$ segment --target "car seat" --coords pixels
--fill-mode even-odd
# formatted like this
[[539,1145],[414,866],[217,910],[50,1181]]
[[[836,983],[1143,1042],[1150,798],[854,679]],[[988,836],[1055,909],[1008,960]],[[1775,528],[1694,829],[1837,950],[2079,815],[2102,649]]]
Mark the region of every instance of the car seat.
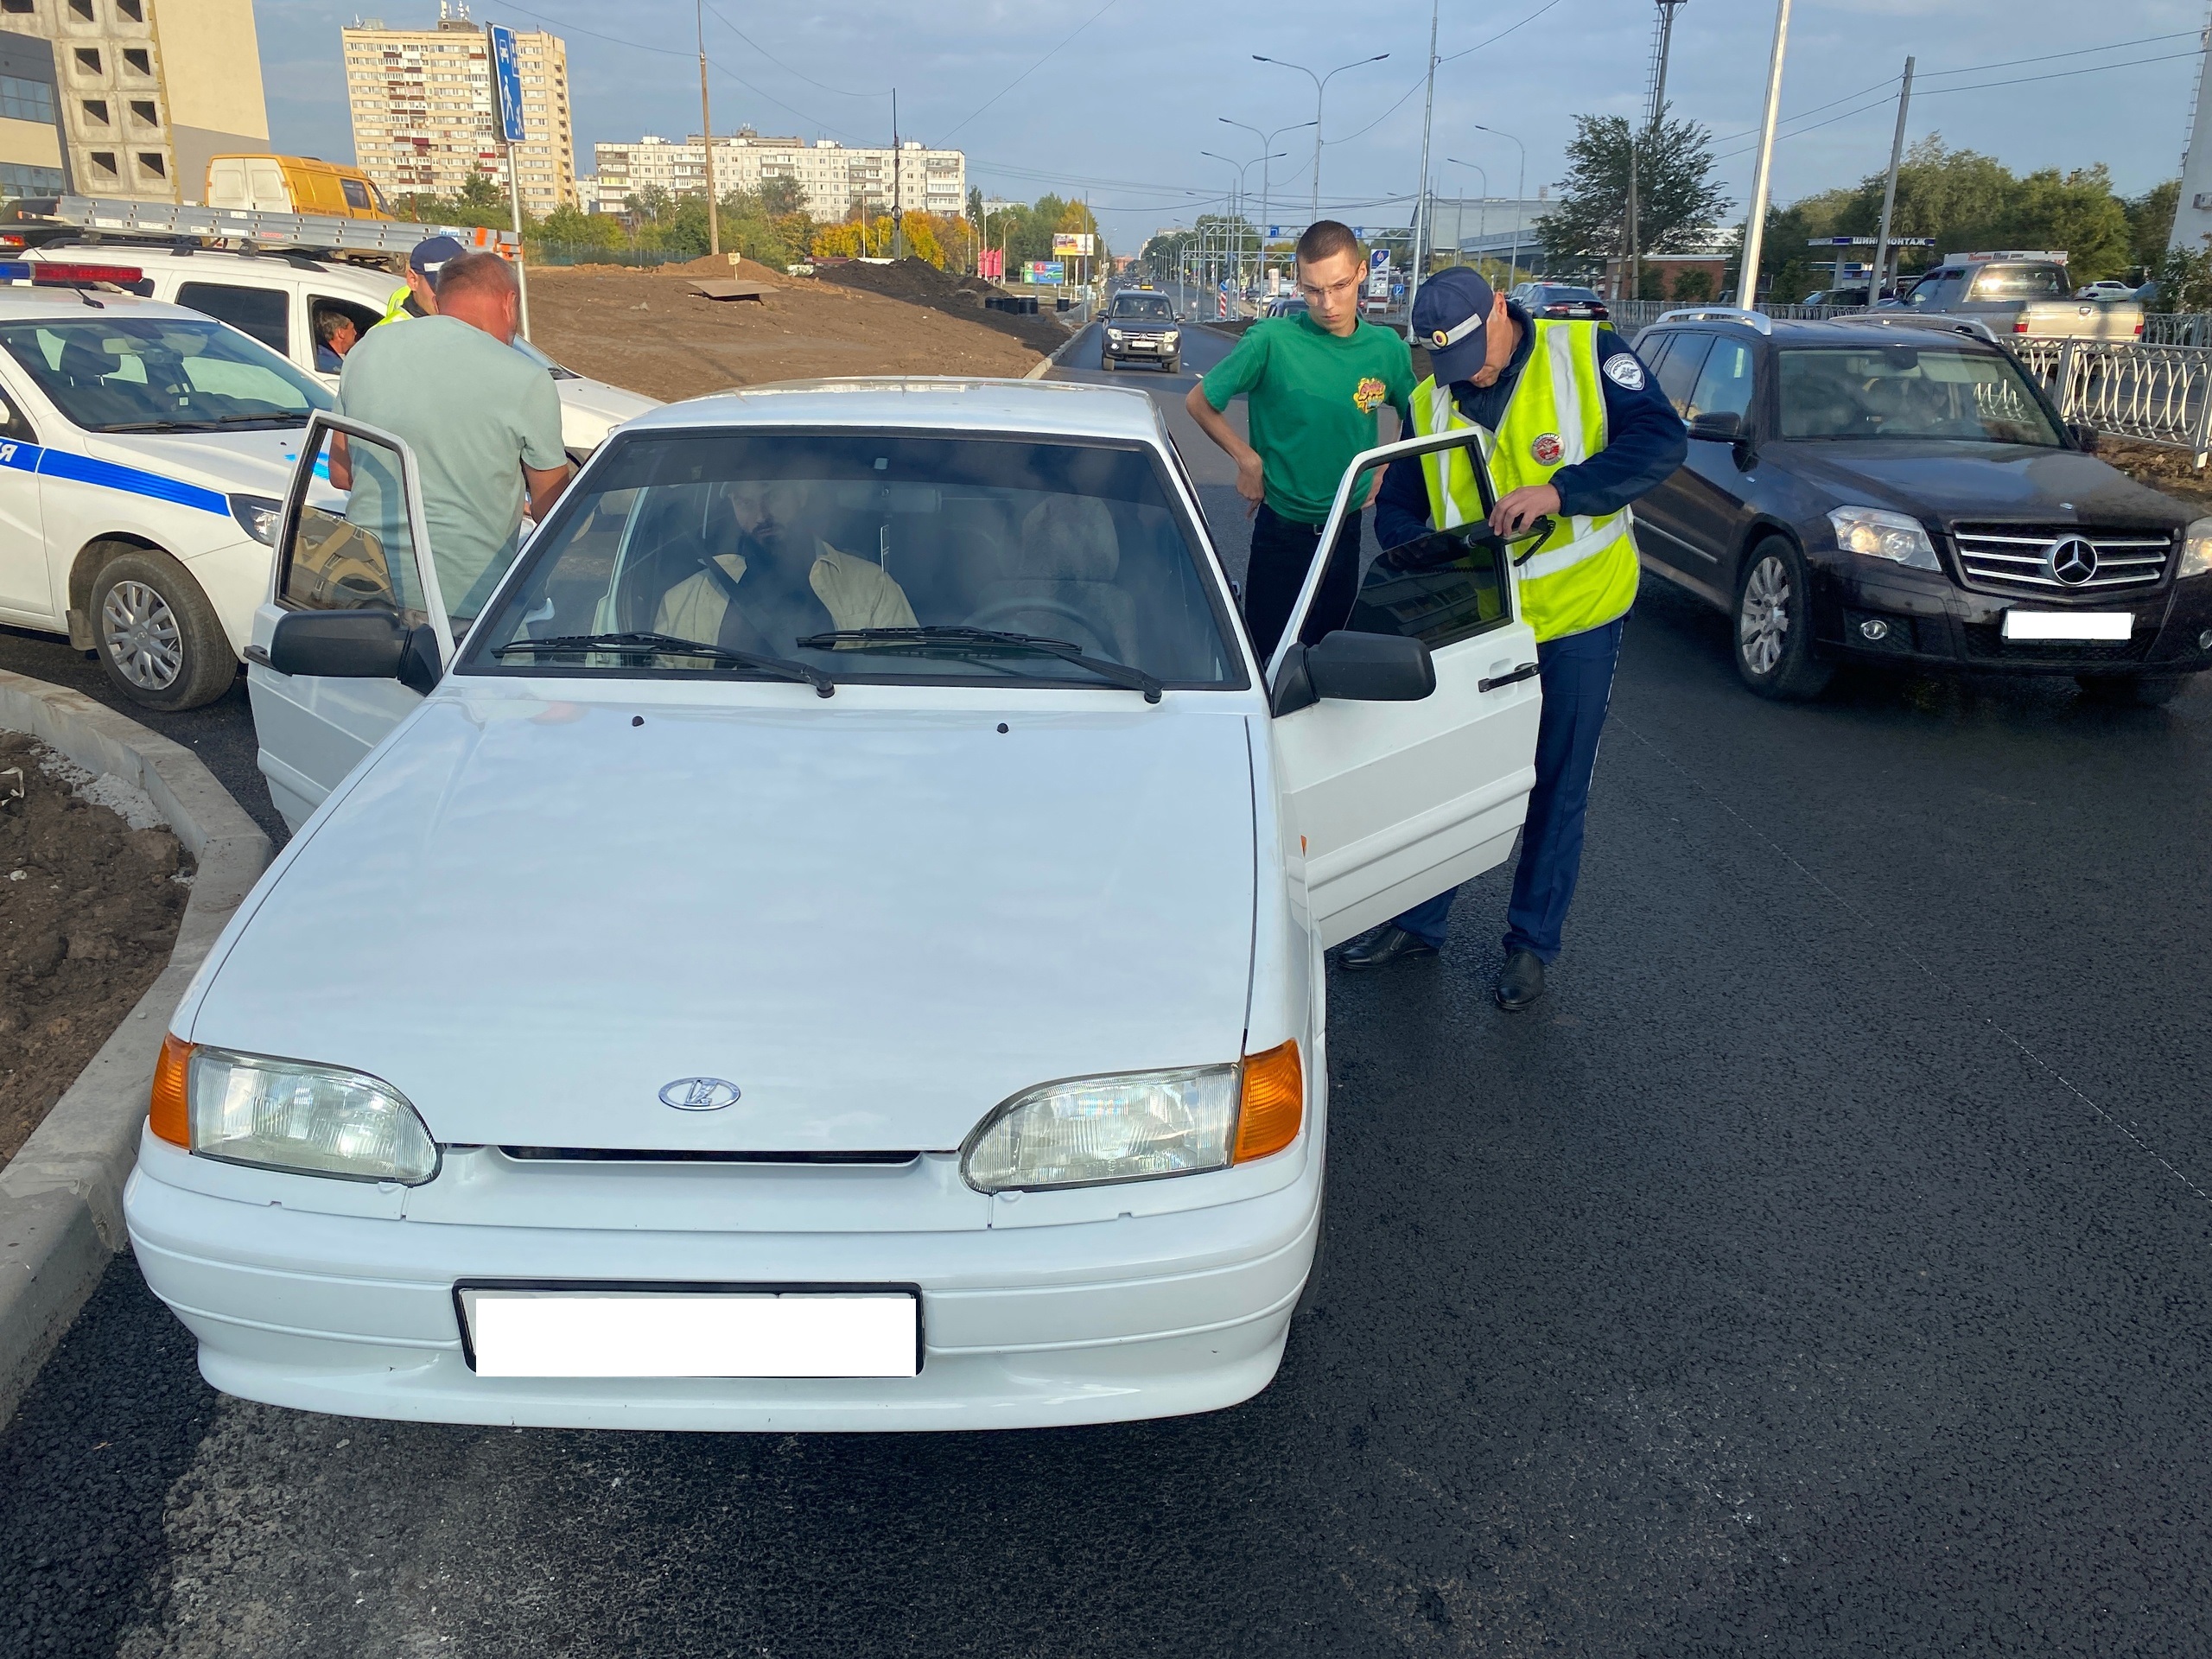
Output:
[[1135,628],[1134,601],[1116,582],[1122,558],[1112,516],[1104,503],[1093,498],[1055,493],[1039,502],[1024,516],[1017,541],[1003,562],[1004,574],[980,588],[970,624],[1065,639],[1126,663],[1133,653]]

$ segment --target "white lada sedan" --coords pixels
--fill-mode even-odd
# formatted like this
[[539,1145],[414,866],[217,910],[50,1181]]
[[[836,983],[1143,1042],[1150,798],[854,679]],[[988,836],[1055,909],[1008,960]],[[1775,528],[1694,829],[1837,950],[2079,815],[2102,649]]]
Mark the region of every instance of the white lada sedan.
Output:
[[198,1337],[204,1376],[237,1395],[332,1413],[484,1423],[750,1430],[979,1428],[1105,1421],[1227,1407],[1273,1376],[1316,1250],[1327,1126],[1322,948],[1504,857],[1530,789],[1538,689],[1506,551],[1478,529],[1435,536],[1376,563],[1348,629],[1256,662],[1193,494],[1151,401],[1132,391],[1017,383],[897,381],[770,388],[664,408],[626,427],[598,454],[496,588],[428,557],[411,456],[375,430],[320,416],[302,467],[344,435],[342,518],[293,487],[251,674],[267,767],[308,817],[230,926],[175,1014],[126,1209],[145,1277]]

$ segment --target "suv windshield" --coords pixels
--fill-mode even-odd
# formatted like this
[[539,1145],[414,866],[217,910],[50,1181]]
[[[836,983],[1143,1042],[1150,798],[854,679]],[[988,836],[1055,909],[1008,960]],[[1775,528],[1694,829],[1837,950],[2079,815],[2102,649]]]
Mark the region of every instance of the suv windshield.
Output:
[[85,318],[0,325],[0,344],[73,423],[83,429],[100,432],[201,430],[224,427],[301,425],[313,410],[332,408],[333,396],[284,359],[252,340],[213,321],[178,317],[101,317],[88,312]]
[[1116,321],[1173,321],[1173,311],[1166,296],[1155,295],[1123,295],[1116,296],[1109,315]]
[[2001,353],[1884,343],[1862,348],[1792,348],[1780,353],[1780,435],[1788,439],[1880,438],[1954,439],[2056,448],[2063,440],[2014,362]]
[[727,432],[621,437],[569,493],[499,601],[472,632],[466,668],[475,672],[645,677],[753,672],[763,658],[848,682],[1243,686],[1246,680],[1217,586],[1205,573],[1193,530],[1173,500],[1158,455],[1141,447],[995,437]]

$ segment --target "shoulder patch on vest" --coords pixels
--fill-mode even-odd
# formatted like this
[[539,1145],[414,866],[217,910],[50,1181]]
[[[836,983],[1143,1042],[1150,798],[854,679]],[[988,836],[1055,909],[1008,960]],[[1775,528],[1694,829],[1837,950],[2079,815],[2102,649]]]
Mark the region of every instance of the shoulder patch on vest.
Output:
[[1639,360],[1631,353],[1621,353],[1610,357],[1603,365],[1603,372],[1606,377],[1627,390],[1641,391],[1646,384],[1645,372]]

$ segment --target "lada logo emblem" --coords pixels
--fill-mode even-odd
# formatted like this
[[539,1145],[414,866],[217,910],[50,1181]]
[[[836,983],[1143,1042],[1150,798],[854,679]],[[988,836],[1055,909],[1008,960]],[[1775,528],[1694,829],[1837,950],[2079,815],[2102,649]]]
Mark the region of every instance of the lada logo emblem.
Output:
[[687,1111],[712,1111],[726,1109],[741,1098],[741,1090],[733,1083],[715,1077],[693,1077],[673,1080],[658,1090],[658,1099],[673,1109]]
[[2079,586],[2087,582],[2094,575],[2098,568],[2098,556],[2094,544],[2083,536],[2069,535],[2056,539],[2046,551],[2046,563],[2053,576],[2069,586]]

